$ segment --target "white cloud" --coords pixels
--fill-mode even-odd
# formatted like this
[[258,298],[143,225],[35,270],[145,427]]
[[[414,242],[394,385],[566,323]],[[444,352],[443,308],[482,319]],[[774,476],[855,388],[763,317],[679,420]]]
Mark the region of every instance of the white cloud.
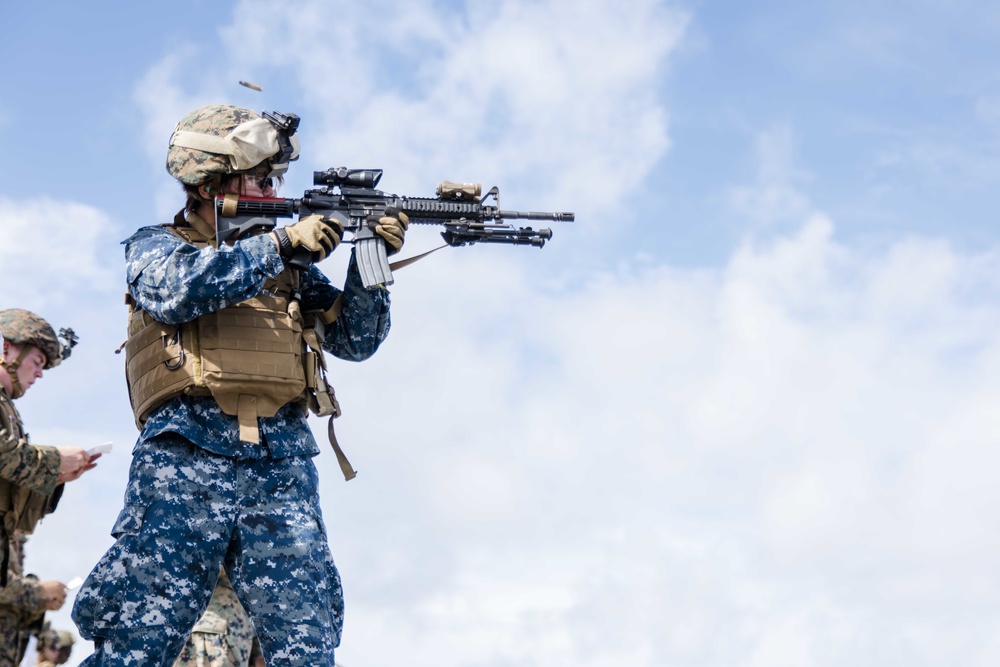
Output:
[[[339,659],[346,664],[609,664],[822,664],[832,654],[845,664],[877,664],[889,646],[900,645],[910,664],[929,664],[947,648],[959,662],[991,649],[996,627],[965,628],[944,611],[966,603],[988,610],[1000,590],[989,556],[997,548],[998,499],[989,472],[995,465],[998,352],[996,253],[966,256],[939,242],[909,237],[882,251],[860,251],[837,243],[831,221],[817,215],[789,235],[747,241],[718,269],[684,270],[653,264],[538,285],[524,269],[522,256],[476,249],[441,253],[396,276],[393,332],[383,351],[364,364],[333,365],[345,412],[337,431],[362,477],[342,484],[328,451],[320,457],[328,526],[348,590],[348,627]],[[62,512],[91,561],[107,543],[106,532],[118,509],[131,425],[120,386],[105,399],[117,406],[103,425],[81,423],[79,433],[34,427],[35,439],[121,440],[122,447],[104,470],[104,491],[82,482],[69,490],[89,518]],[[62,577],[71,570],[49,519],[33,543],[33,568]],[[67,373],[26,396],[29,427],[44,412],[43,403],[73,404],[78,377]],[[105,370],[100,387],[122,382],[103,341],[101,358],[85,367]],[[122,306],[113,301],[93,315],[112,321],[118,337]]]
[[104,213],[90,206],[44,198],[23,202],[0,197],[0,227],[3,231],[3,240],[0,244],[0,284],[8,286],[6,298],[25,305],[18,307],[46,309],[65,306],[93,292],[104,292],[112,286],[115,273],[110,268],[106,258],[119,256],[118,239],[114,236],[112,223]]
[[794,167],[794,137],[790,127],[781,125],[759,134],[756,147],[758,170],[756,184],[731,188],[729,195],[731,204],[736,211],[760,223],[765,222],[772,224],[777,221],[796,221],[810,211],[809,201],[801,192],[801,184],[808,179],[808,174]]
[[[657,99],[669,54],[675,50],[687,20],[685,15],[652,0],[631,1],[628,11],[597,2],[498,2],[489,11],[473,6],[446,13],[432,1],[409,3],[404,7],[357,6],[347,22],[339,8],[313,2],[273,3],[248,0],[237,7],[233,24],[221,29],[226,56],[198,66],[198,78],[189,82],[197,56],[172,56],[151,72],[138,93],[161,145],[164,114],[183,114],[176,102],[205,98],[204,91],[223,92],[248,71],[259,77],[295,81],[305,104],[296,109],[303,117],[302,134],[310,140],[298,171],[331,166],[382,166],[388,171],[382,185],[394,192],[429,192],[442,179],[504,184],[504,191],[535,192],[534,209],[561,206],[572,200],[578,208],[607,207],[635,186],[668,148],[666,113]],[[276,40],[293,33],[294,40]]]
[[[992,619],[1000,584],[992,566],[1000,508],[989,472],[995,467],[1000,339],[996,251],[965,254],[934,238],[901,238],[880,250],[861,250],[838,242],[833,221],[813,209],[803,188],[809,174],[794,165],[794,131],[780,126],[761,135],[757,183],[730,191],[738,211],[760,222],[761,235],[749,238],[718,267],[683,270],[649,255],[622,258],[619,269],[569,270],[540,280],[536,257],[495,247],[445,251],[399,274],[393,290],[394,331],[379,354],[363,364],[332,363],[344,413],[337,433],[361,476],[344,485],[328,450],[319,457],[326,519],[347,590],[347,629],[338,660],[347,665],[852,664],[984,662],[997,654],[997,623],[966,624],[962,608]],[[386,188],[405,193],[428,186],[419,177],[480,177],[553,209],[573,200],[592,213],[621,199],[668,147],[667,116],[656,94],[686,19],[655,2],[634,2],[622,7],[560,2],[501,2],[446,14],[430,3],[409,3],[396,14],[366,5],[345,21],[321,3],[242,3],[223,35],[225,50],[198,70],[194,54],[174,55],[149,73],[135,95],[148,120],[150,164],[161,170],[163,142],[176,119],[250,71],[297,78],[302,112],[315,152],[298,169],[343,162],[386,167]],[[119,365],[107,352],[120,342],[124,309],[117,298],[66,313],[104,324],[80,352],[84,373],[47,382],[25,399],[29,424],[56,420],[58,406],[97,405],[71,431],[34,427],[36,439],[116,440],[117,456],[71,491],[89,515],[60,514],[90,565],[119,509],[131,426]],[[73,569],[47,529],[34,540],[33,568],[60,576]],[[90,260],[58,284],[102,271]],[[343,274],[343,255],[324,268],[336,279]],[[109,388],[101,398],[86,395],[92,386]]]
[[[150,168],[160,176],[154,198],[154,209],[160,219],[169,220],[184,204],[184,197],[177,182],[168,175],[164,167],[169,139],[178,121],[191,111],[201,106],[222,101],[223,97],[217,94],[218,87],[216,81],[205,82],[206,73],[212,73],[211,68],[202,69],[200,59],[204,57],[204,51],[192,44],[186,44],[152,67],[136,85],[133,94],[133,100],[145,119],[142,145],[150,160]],[[194,88],[187,91],[182,83]]]
[[[825,664],[831,654],[844,664],[877,664],[880,651],[900,643],[911,664],[931,664],[943,645],[970,659],[994,631],[964,628],[933,609],[996,602],[998,580],[991,569],[1000,505],[989,474],[997,462],[995,417],[998,338],[994,252],[969,257],[933,240],[904,239],[882,251],[860,251],[837,243],[831,222],[818,215],[791,234],[746,243],[718,270],[683,271],[655,265],[642,272],[580,276],[580,288],[569,292],[533,285],[503,267],[452,252],[409,271],[394,290],[396,330],[380,356],[341,375],[350,404],[351,441],[360,442],[373,489],[348,499],[392,506],[392,488],[406,496],[379,524],[386,536],[360,544],[370,512],[338,511],[343,533],[335,543],[343,566],[353,573],[356,641],[342,649],[345,664],[383,664],[407,657],[416,664]],[[368,602],[367,565],[394,548],[407,554],[378,589],[410,591]],[[363,377],[388,379],[376,402],[359,406],[354,394]],[[494,275],[505,275],[498,297],[484,301],[481,287]],[[390,629],[400,645],[374,644],[373,637]],[[549,590],[557,604],[539,607],[532,594]],[[912,603],[925,606],[917,618],[900,617]],[[413,590],[414,577],[434,582],[427,590]],[[381,406],[392,406],[392,420],[379,419]],[[512,590],[521,606],[502,607]]]

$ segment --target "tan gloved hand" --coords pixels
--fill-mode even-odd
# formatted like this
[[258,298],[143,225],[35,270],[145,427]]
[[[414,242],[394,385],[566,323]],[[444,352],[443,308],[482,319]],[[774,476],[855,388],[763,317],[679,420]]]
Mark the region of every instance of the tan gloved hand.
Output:
[[313,262],[319,261],[330,255],[340,242],[343,234],[343,226],[336,221],[314,214],[282,228],[287,235],[293,250],[299,247],[305,247],[313,253]]
[[405,235],[409,222],[408,216],[394,207],[387,207],[382,217],[371,216],[368,220],[369,228],[384,239],[387,245],[387,255],[391,255],[399,251],[403,245]]

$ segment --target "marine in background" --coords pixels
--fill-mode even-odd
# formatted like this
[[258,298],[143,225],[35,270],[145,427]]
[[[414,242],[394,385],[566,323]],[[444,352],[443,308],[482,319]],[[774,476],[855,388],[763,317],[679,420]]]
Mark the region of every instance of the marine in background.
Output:
[[54,667],[65,664],[70,659],[74,638],[70,632],[63,630],[56,630],[48,627],[38,634],[37,643],[37,656],[36,667]]
[[222,570],[216,587],[207,609],[193,629],[174,667],[246,667],[250,663],[255,634],[249,618],[239,601],[224,570]]
[[0,576],[0,667],[18,666],[24,656],[29,635],[40,627],[45,611],[60,609],[65,601],[67,587],[59,581],[41,581],[33,575],[25,575],[23,563],[24,543],[44,516],[55,510],[66,482],[74,480],[96,465],[83,448],[70,446],[43,446],[31,444],[26,428],[14,403],[43,376],[44,371],[59,365],[70,353],[77,340],[72,330],[64,328],[58,336],[52,327],[38,315],[23,309],[0,310],[0,329],[3,339],[0,361],[0,524],[1,557]]

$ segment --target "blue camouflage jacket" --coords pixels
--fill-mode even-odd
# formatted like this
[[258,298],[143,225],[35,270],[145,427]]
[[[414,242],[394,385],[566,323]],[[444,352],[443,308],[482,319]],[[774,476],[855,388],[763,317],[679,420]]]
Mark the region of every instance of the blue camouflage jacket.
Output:
[[[124,242],[128,288],[137,305],[163,324],[179,324],[256,296],[267,279],[285,269],[273,239],[267,234],[239,240],[232,246],[200,248],[179,238],[162,226],[143,227]],[[259,418],[261,445],[240,441],[237,417],[224,414],[212,397],[180,396],[151,412],[140,435],[144,440],[166,432],[175,432],[200,447],[219,455],[246,458],[282,457],[315,454],[319,451],[301,407],[293,403],[283,406],[273,418]],[[340,317],[328,328],[323,348],[338,358],[355,361],[367,360],[377,349],[389,331],[389,296],[387,290],[366,290],[362,285],[352,249]],[[301,274],[302,310],[326,310],[341,292],[314,266]]]

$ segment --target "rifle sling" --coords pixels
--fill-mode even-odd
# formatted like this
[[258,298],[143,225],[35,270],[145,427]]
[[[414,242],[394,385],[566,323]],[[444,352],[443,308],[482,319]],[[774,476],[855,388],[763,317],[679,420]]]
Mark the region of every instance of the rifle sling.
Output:
[[448,247],[448,243],[420,254],[403,260],[398,260],[394,262],[390,263],[390,269],[394,271],[400,268],[403,268],[443,248]]
[[[326,325],[332,324],[338,317],[342,309],[343,303],[343,293],[341,292],[336,298],[333,304],[325,311],[319,315]],[[395,271],[410,265],[436,251],[449,246],[446,244],[420,254],[403,260],[399,260],[390,264],[390,270]]]
[[[328,423],[328,437],[346,481],[353,479],[357,474],[348,460],[337,439],[334,428],[334,420],[340,413],[339,409],[330,416]],[[343,293],[340,293],[330,307],[319,316],[328,325],[333,323],[340,314],[343,303]],[[390,263],[390,269],[394,271],[407,266],[446,246],[446,244],[416,256]]]
[[328,437],[333,448],[339,464],[346,481],[353,479],[357,474],[349,462],[338,442],[334,430],[334,421],[336,414],[330,416],[328,423]]

